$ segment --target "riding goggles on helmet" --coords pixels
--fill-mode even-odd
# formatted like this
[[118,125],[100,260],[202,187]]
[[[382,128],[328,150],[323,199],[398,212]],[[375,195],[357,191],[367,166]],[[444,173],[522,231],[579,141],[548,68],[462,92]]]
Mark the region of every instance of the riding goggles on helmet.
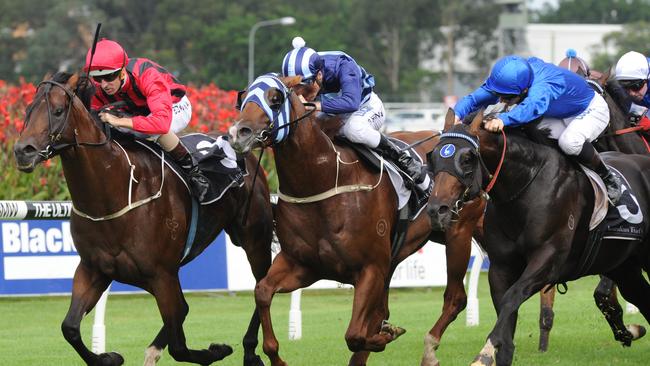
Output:
[[644,86],[646,82],[647,81],[642,79],[640,80],[619,80],[619,83],[624,89],[633,91],[637,91],[641,90]]
[[119,69],[109,74],[92,76],[92,78],[95,82],[100,83],[103,81],[110,82],[114,81],[120,74],[122,70],[123,69]]

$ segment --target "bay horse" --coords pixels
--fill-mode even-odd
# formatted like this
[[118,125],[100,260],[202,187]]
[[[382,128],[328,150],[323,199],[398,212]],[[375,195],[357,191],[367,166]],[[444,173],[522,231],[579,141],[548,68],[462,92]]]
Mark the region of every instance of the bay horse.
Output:
[[532,140],[523,134],[520,129],[509,129],[507,133],[495,134],[482,129],[483,113],[479,112],[470,125],[456,125],[443,135],[431,158],[436,184],[442,188],[434,191],[430,201],[429,212],[433,221],[445,228],[451,224],[450,207],[463,198],[463,192],[474,185],[493,187],[485,213],[483,246],[490,258],[489,281],[492,298],[498,317],[485,345],[472,364],[478,366],[496,364],[500,366],[512,364],[514,349],[513,340],[519,306],[527,299],[548,284],[561,283],[592,274],[604,274],[615,282],[624,298],[638,307],[646,320],[650,320],[650,287],[642,272],[650,270],[649,230],[650,176],[650,157],[642,155],[629,155],[613,152],[601,154],[606,162],[624,174],[646,220],[642,223],[645,236],[639,241],[628,241],[605,238],[600,245],[600,250],[593,254],[591,265],[583,268],[583,253],[587,247],[590,219],[595,200],[592,186],[585,174],[578,170],[570,160],[555,148]]
[[[275,293],[287,293],[310,285],[320,279],[329,279],[353,285],[355,289],[351,319],[345,337],[348,349],[353,352],[348,365],[365,366],[370,352],[379,352],[403,333],[403,329],[388,324],[388,285],[395,266],[430,240],[446,244],[448,282],[444,297],[443,313],[434,326],[425,336],[425,347],[421,364],[427,366],[439,365],[435,355],[443,332],[465,306],[467,302],[463,282],[469,260],[472,232],[483,211],[483,202],[468,204],[457,224],[446,233],[432,231],[428,215],[420,215],[410,223],[403,245],[391,255],[391,240],[398,217],[397,195],[386,174],[374,170],[359,161],[359,155],[349,146],[331,138],[326,132],[334,133],[340,126],[340,119],[316,119],[312,109],[308,110],[291,88],[300,82],[300,77],[279,77],[269,74],[256,79],[244,93],[260,97],[261,105],[244,99],[239,116],[230,130],[230,142],[235,150],[244,153],[255,147],[272,145],[279,183],[279,201],[275,209],[276,231],[281,247],[268,273],[256,286],[255,295],[263,330],[263,349],[273,366],[287,366],[279,354],[279,344],[271,324],[270,306]],[[433,131],[395,133],[406,143],[422,142],[415,149],[423,157],[437,142],[437,137],[423,142]]]
[[[118,141],[108,138],[87,109],[93,91],[79,75],[58,73],[51,79],[40,82],[33,102],[28,106],[24,128],[14,148],[18,169],[29,173],[38,164],[57,155],[61,157],[64,173],[74,208],[70,221],[71,233],[81,261],[74,274],[70,307],[61,326],[63,335],[87,365],[121,365],[124,361],[120,354],[113,352],[95,354],[88,349],[80,335],[81,318],[93,309],[100,296],[113,280],[142,288],[155,297],[164,324],[146,352],[145,366],[155,364],[165,346],[169,344],[169,352],[176,361],[208,365],[231,354],[233,349],[229,345],[213,344],[202,350],[188,349],[182,324],[189,310],[178,277],[179,268],[197,256],[225,229],[235,244],[245,249],[255,278],[260,280],[270,267],[273,219],[268,187],[264,176],[258,177],[254,185],[252,174],[246,177],[244,186],[231,188],[216,202],[198,207],[198,214],[205,218],[205,225],[198,227],[193,247],[184,258],[185,243],[190,230],[192,199],[186,186],[169,167],[163,166],[160,158],[132,140]],[[254,310],[244,340],[244,365],[255,366],[264,365],[255,353],[259,326],[259,314]],[[243,207],[250,191],[250,213],[243,223]],[[246,159],[249,172],[256,168],[257,162],[253,156]],[[134,202],[130,210],[131,194]],[[79,96],[74,92],[79,85]]]
[[[602,88],[602,95],[608,105],[610,113],[610,122],[599,138],[592,142],[594,146],[599,152],[616,151],[628,154],[649,154],[649,146],[643,137],[631,126],[628,112],[630,108],[631,100],[615,80],[611,80],[608,73],[598,73],[601,77],[592,81]],[[601,279],[594,292],[594,297],[596,304],[603,314],[608,322],[616,340],[621,342],[622,346],[630,346],[632,341],[644,336],[646,332],[645,328],[637,324],[625,325],[623,321],[623,310],[617,299],[616,288],[613,282],[608,278],[601,275]],[[555,290],[552,285],[540,292],[540,329],[539,350],[543,352],[548,349],[549,336],[553,323],[554,314],[553,309]]]

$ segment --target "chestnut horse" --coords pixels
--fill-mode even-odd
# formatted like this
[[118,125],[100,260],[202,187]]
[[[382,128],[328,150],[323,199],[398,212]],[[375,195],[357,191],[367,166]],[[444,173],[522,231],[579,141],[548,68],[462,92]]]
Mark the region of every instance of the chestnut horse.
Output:
[[594,206],[594,191],[585,174],[580,171],[562,154],[552,147],[531,140],[514,128],[502,136],[482,130],[483,115],[479,112],[470,126],[457,125],[441,136],[440,144],[430,155],[437,187],[431,198],[429,211],[434,222],[443,227],[451,225],[449,209],[458,201],[464,200],[463,193],[474,185],[493,187],[484,220],[484,236],[482,244],[491,260],[489,275],[491,295],[498,317],[485,345],[472,365],[511,365],[514,352],[513,340],[519,306],[548,283],[561,283],[591,274],[604,274],[615,282],[624,297],[639,308],[646,320],[650,320],[650,287],[642,272],[650,270],[648,203],[650,198],[650,157],[642,155],[627,155],[613,152],[602,155],[605,161],[624,174],[645,218],[642,229],[645,235],[639,242],[605,238],[587,266],[583,266],[583,253],[587,247],[590,217]]
[[[74,274],[70,308],[62,324],[63,335],[87,365],[121,365],[124,361],[121,355],[114,352],[95,354],[88,349],[81,338],[80,325],[83,316],[91,311],[102,293],[113,280],[140,287],[155,296],[164,324],[147,351],[146,365],[154,364],[168,343],[171,356],[178,361],[207,365],[232,354],[232,347],[212,343],[208,349],[192,350],[187,347],[182,325],[189,309],[182,292],[178,274],[180,266],[196,258],[225,229],[234,243],[245,249],[255,277],[260,280],[270,267],[273,218],[267,183],[263,175],[257,178],[254,187],[252,175],[246,177],[244,186],[231,188],[216,202],[198,207],[198,212],[206,224],[198,228],[192,249],[184,256],[193,204],[187,186],[167,167],[162,167],[161,158],[133,141],[116,141],[108,138],[86,108],[93,91],[76,75],[60,73],[39,84],[34,101],[28,106],[24,129],[13,150],[20,171],[31,172],[36,165],[56,155],[61,157],[65,176],[74,208],[70,222],[73,239],[81,260]],[[255,353],[259,326],[258,312],[254,310],[244,341],[244,365],[255,366],[264,365]],[[243,223],[244,204],[250,192],[250,213]],[[246,160],[249,171],[256,168],[256,160],[252,157]],[[80,97],[73,91],[80,85]]]
[[[278,353],[279,345],[271,324],[270,307],[275,292],[285,293],[308,286],[320,279],[329,279],[353,285],[355,289],[351,319],[345,337],[348,348],[353,352],[348,365],[366,365],[370,352],[379,352],[404,332],[401,328],[388,324],[388,285],[395,266],[430,240],[446,243],[448,284],[445,291],[443,314],[426,336],[422,365],[431,366],[439,364],[435,354],[443,332],[467,303],[462,280],[467,270],[472,232],[483,211],[483,203],[479,201],[465,207],[457,225],[444,234],[432,231],[429,216],[420,215],[410,223],[403,245],[391,255],[391,242],[398,216],[397,195],[387,176],[358,161],[359,157],[353,149],[328,137],[311,110],[307,110],[291,88],[300,82],[300,77],[282,78],[269,74],[256,79],[246,93],[259,99],[255,103],[245,98],[239,116],[230,132],[231,145],[239,152],[248,152],[252,147],[272,145],[281,193],[275,212],[277,234],[282,249],[275,259],[267,275],[256,285],[255,294],[263,329],[263,349],[270,359],[272,366],[287,365]],[[432,136],[432,130],[410,133],[402,132],[395,135],[409,144]],[[423,157],[438,142],[436,137],[417,145],[417,152]],[[324,120],[325,129],[336,121]]]

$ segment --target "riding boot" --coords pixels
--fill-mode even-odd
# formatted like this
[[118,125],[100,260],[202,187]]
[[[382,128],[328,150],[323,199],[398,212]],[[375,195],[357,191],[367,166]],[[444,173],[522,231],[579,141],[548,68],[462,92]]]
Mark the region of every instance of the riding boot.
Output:
[[425,180],[426,174],[423,170],[423,165],[418,160],[414,159],[405,152],[407,151],[402,151],[399,147],[393,144],[385,135],[381,134],[379,145],[377,146],[377,150],[383,155],[385,155],[396,164],[403,171],[408,174],[411,179],[417,184],[421,183]]
[[578,162],[597,173],[602,179],[606,187],[608,196],[611,203],[616,206],[622,195],[622,183],[618,176],[614,175],[608,167],[604,163],[598,153],[590,142],[586,141],[583,145],[583,147],[577,158]]
[[180,141],[169,153],[172,158],[187,172],[189,179],[192,193],[201,203],[208,191],[209,185],[209,181],[203,174],[187,149]]

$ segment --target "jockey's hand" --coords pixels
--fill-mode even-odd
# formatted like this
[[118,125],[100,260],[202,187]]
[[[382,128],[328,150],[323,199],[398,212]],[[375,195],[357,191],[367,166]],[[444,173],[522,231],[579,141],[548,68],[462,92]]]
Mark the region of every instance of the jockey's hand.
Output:
[[[310,102],[306,100],[303,96],[303,95],[298,94],[298,96],[300,100],[303,104],[306,103],[313,103],[315,106],[316,111],[320,111],[321,109],[321,102],[317,101]],[[311,107],[310,107],[308,108],[313,108]]]
[[504,126],[504,124],[502,120],[498,118],[494,118],[489,120],[484,123],[484,129],[491,132],[499,132],[503,130]]
[[104,122],[109,124],[115,127],[124,127],[132,129],[133,128],[133,124],[131,118],[121,118],[107,112],[100,112],[99,115],[100,119]]

